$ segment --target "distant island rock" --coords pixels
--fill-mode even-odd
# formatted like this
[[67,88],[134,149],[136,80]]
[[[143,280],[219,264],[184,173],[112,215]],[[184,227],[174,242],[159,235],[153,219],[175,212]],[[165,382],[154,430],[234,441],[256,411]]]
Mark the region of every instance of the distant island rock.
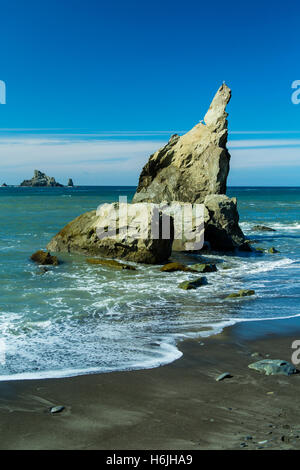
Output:
[[69,187],[73,187],[74,185],[72,178],[69,178],[67,186]]
[[20,185],[20,186],[25,187],[63,187],[63,185],[57,182],[56,181],[54,177],[50,177],[38,170],[34,170],[34,175],[32,179],[28,180],[24,180]]
[[4,183],[0,186],[3,187],[7,187],[7,185],[8,184]]

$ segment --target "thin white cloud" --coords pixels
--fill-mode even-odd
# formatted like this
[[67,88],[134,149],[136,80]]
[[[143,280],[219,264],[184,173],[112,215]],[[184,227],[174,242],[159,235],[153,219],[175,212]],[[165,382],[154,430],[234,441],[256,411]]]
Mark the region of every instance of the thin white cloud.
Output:
[[265,130],[256,131],[250,130],[247,130],[243,131],[230,131],[230,134],[241,135],[285,135],[300,134],[300,130],[289,131],[271,130]]
[[[116,130],[114,131],[92,130],[94,131],[85,132],[85,129],[80,129],[54,128],[0,128],[0,133],[13,133],[36,132],[41,132],[44,134],[51,132],[49,135],[80,137],[81,136],[108,137],[106,136],[119,137],[150,136],[163,136],[165,135],[170,136],[175,133],[180,134],[186,133],[188,130],[151,130],[129,131]],[[60,132],[55,134],[53,131]]]
[[[300,162],[300,148],[267,148],[255,148],[233,149],[230,151],[231,155],[231,167],[238,169],[257,168],[259,169],[264,168],[269,169],[281,167],[288,168],[297,168],[297,172],[299,172]],[[300,173],[298,174],[298,178],[295,179],[299,181]],[[296,173],[294,177],[297,177]]]
[[166,142],[151,141],[134,141],[86,140],[81,140],[77,141],[61,139],[33,138],[0,138],[1,168],[24,166],[29,166],[36,164],[46,163],[51,166],[73,164],[94,160],[99,161],[110,159],[112,163],[116,160],[133,160],[154,150]]
[[[87,133],[82,132],[86,129],[66,128],[0,128],[0,132],[41,132],[45,133],[55,131],[59,131],[59,136],[65,135],[76,136],[80,136],[84,135],[89,136],[128,136],[128,137],[132,136],[163,135],[171,135],[175,133],[180,134],[185,133],[190,129],[184,130],[144,130],[136,131],[116,130],[112,131],[94,130]],[[246,130],[236,131],[232,130],[228,133],[235,135],[285,135],[300,134],[300,130],[286,131],[288,130]],[[69,131],[69,133],[67,134],[62,133],[62,131]]]
[[[133,184],[137,183],[139,174],[149,155],[165,144],[168,138],[152,139],[102,139],[96,138],[90,139],[80,134],[67,137],[57,134],[53,135],[0,136],[0,173],[1,179],[9,184],[19,184],[23,179],[31,177],[34,169],[39,169],[64,182],[67,177],[74,177],[78,184]],[[300,169],[300,139],[242,139],[229,141],[229,148],[232,156],[231,165],[232,169],[265,168],[283,167]]]
[[285,147],[291,147],[300,146],[300,139],[250,139],[244,140],[231,140],[227,143],[229,148],[256,148],[260,147],[262,148],[267,147],[272,148],[276,147],[280,148]]

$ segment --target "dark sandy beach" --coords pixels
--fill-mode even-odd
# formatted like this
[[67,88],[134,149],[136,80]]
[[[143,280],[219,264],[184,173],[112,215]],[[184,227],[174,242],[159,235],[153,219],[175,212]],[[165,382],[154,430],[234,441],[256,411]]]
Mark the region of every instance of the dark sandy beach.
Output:
[[[300,337],[300,322],[293,320],[260,322],[261,337],[253,337],[258,327],[257,322],[244,322],[234,327],[225,329],[222,334],[202,340],[185,341],[179,345],[184,357],[171,364],[155,369],[84,376],[62,379],[7,382],[0,383],[0,449],[146,449],[194,450],[205,449],[300,449],[300,412],[299,397],[300,374],[289,376],[265,376],[248,368],[248,364],[261,358],[250,356],[257,351],[264,357],[291,360],[291,342]],[[52,416],[48,410],[53,405],[65,405],[65,411]],[[218,375],[227,371],[234,377],[219,382],[215,380]]]

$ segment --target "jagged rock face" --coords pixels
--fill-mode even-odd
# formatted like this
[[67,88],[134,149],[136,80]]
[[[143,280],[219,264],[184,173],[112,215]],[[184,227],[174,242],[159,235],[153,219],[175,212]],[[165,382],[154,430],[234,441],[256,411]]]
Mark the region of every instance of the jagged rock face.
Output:
[[162,211],[167,214],[172,216],[174,220],[174,239],[172,251],[197,251],[202,249],[204,242],[208,242],[213,250],[222,251],[233,251],[236,249],[250,251],[249,245],[245,243],[245,238],[243,233],[239,226],[239,217],[236,198],[230,198],[225,195],[209,195],[205,199],[203,204],[194,204],[192,212],[192,221],[190,211],[184,208],[189,205],[178,201],[159,205]]
[[151,202],[156,203],[178,201],[193,203],[202,203],[208,194],[226,194],[226,185],[229,168],[230,155],[226,147],[228,132],[226,107],[231,97],[231,90],[224,84],[219,89],[213,100],[207,113],[204,118],[205,124],[199,123],[183,136],[173,135],[167,145],[152,155],[140,174],[139,184],[132,202]]
[[213,250],[230,251],[237,249],[245,251],[251,251],[251,247],[245,242],[245,238],[243,233],[239,226],[239,216],[237,208],[237,202],[236,198],[229,198],[224,195],[210,195],[205,198],[204,204],[205,206],[205,241],[209,242]]
[[[88,212],[81,215],[64,227],[48,244],[47,249],[56,252],[67,252],[121,259],[148,264],[155,264],[167,261],[171,254],[174,231],[172,218],[168,216],[170,231],[169,239],[153,238],[151,234],[155,215],[157,221],[157,208],[153,205],[138,204],[132,205],[116,203],[112,204],[104,204],[95,211]],[[158,220],[161,221],[161,212]],[[121,207],[123,212],[118,211]]]
[[157,204],[164,214],[172,216],[174,223],[174,240],[172,248],[173,251],[188,251],[201,250],[204,243],[204,225],[206,214],[205,208],[203,204],[191,204],[175,201],[171,203],[165,203]]
[[56,181],[54,177],[50,177],[38,170],[34,170],[34,175],[32,179],[23,181],[20,186],[35,187],[61,187],[64,186],[57,182]]

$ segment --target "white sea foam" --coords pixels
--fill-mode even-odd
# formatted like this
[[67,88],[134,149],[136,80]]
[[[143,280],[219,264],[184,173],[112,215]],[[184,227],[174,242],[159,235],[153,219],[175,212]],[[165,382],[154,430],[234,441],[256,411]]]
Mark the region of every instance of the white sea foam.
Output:
[[293,315],[281,316],[274,316],[266,318],[259,318],[261,317],[255,318],[237,318],[235,319],[235,323],[248,322],[255,322],[266,321],[285,320],[300,317],[300,312],[298,315],[297,313]]
[[[282,231],[296,231],[300,230],[300,223],[298,222],[287,223],[277,222],[272,222],[274,221],[270,222],[270,227],[279,232]],[[253,227],[258,224],[254,222],[250,223],[251,222],[240,222],[240,225],[243,230],[248,232],[249,231],[259,235],[273,236],[276,237],[276,232],[262,232],[252,231]]]
[[289,268],[296,262],[292,259],[288,258],[284,258],[276,261],[271,261],[267,262],[264,260],[260,262],[254,263],[253,262],[253,266],[244,266],[244,269],[247,269],[247,273],[249,274],[251,273],[256,274],[275,270],[279,268],[282,269]]
[[25,372],[12,374],[0,375],[0,381],[28,380],[32,380],[56,378],[62,378],[75,376],[118,371],[126,371],[144,369],[150,369],[162,366],[170,363],[182,357],[182,352],[177,348],[175,344],[171,344],[168,342],[162,342],[160,345],[160,357],[155,359],[151,359],[129,363],[126,367],[121,367],[117,365],[114,367],[103,367],[71,368],[66,368],[62,370],[49,370],[33,372]]

